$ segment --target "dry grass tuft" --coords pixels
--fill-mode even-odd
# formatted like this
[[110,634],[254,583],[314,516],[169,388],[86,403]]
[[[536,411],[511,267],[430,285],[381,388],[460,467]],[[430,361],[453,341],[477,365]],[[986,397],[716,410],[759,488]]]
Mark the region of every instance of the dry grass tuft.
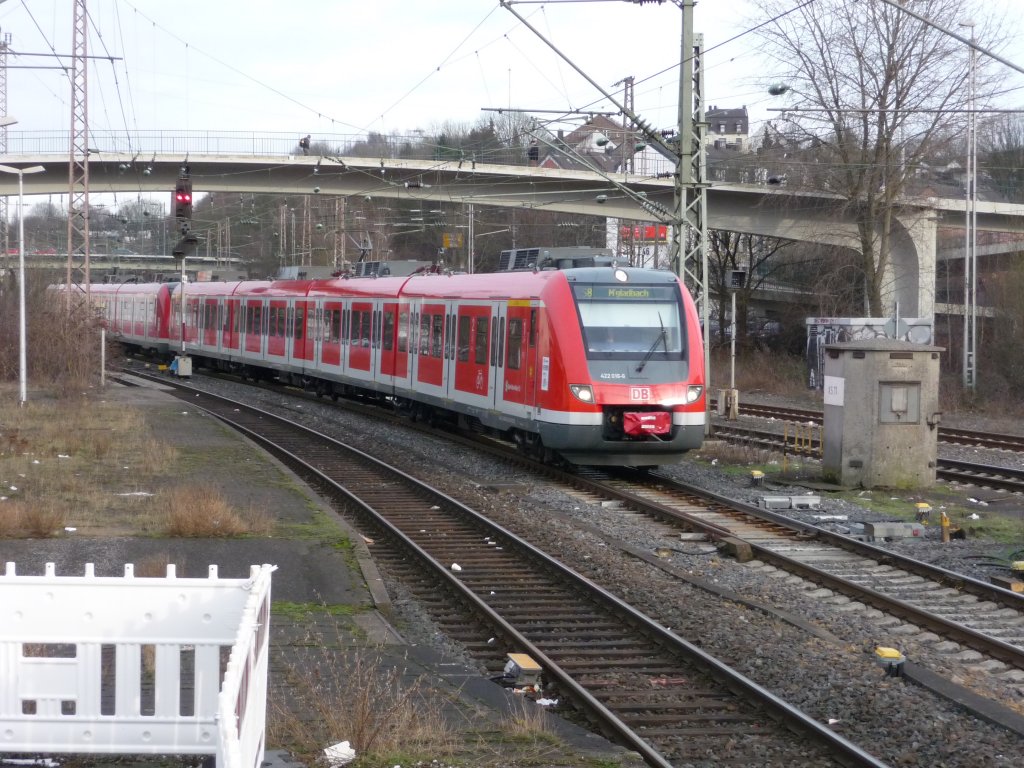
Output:
[[242,512],[235,510],[216,489],[204,486],[175,487],[160,494],[156,500],[158,507],[166,511],[166,531],[169,535],[185,537],[227,537],[248,534],[267,534],[272,529],[273,521],[268,515],[252,509]]
[[9,499],[0,505],[0,537],[11,538],[49,538],[63,534],[67,519],[67,511],[45,504],[38,504]]
[[435,692],[428,689],[423,678],[403,680],[403,670],[381,665],[372,650],[343,654],[323,642],[315,641],[315,659],[308,656],[288,664],[284,673],[294,695],[274,698],[269,714],[269,742],[287,746],[306,765],[322,763],[322,749],[346,740],[358,754],[353,766],[392,765],[396,762],[411,763],[424,758],[428,760],[451,755],[454,745],[452,733],[440,714]]
[[505,733],[514,738],[538,741],[547,741],[553,737],[553,732],[550,717],[545,709],[538,705],[531,705],[524,701],[517,701],[516,705],[505,719],[503,724]]

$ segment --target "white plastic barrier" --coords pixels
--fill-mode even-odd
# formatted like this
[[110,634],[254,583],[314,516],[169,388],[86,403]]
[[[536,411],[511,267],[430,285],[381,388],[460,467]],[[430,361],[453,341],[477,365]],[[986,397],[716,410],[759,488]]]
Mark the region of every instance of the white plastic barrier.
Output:
[[276,566],[252,566],[249,579],[219,579],[216,565],[210,565],[208,578],[176,578],[175,565],[168,565],[166,578],[135,578],[133,565],[125,565],[125,577],[97,577],[88,563],[83,577],[56,576],[53,563],[47,563],[44,576],[16,576],[14,563],[8,562],[0,580],[0,752],[58,753],[215,754],[219,768],[258,768],[264,756],[271,576]]

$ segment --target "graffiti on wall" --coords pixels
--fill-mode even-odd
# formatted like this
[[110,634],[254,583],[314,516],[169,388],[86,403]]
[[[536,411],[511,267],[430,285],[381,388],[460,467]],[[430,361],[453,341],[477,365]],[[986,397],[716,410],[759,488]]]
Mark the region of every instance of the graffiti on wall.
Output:
[[808,368],[808,388],[821,389],[823,385],[824,357],[826,345],[843,342],[873,339],[894,339],[917,344],[931,344],[934,339],[931,318],[853,318],[831,317],[809,317],[805,320],[807,327],[807,341],[806,356]]

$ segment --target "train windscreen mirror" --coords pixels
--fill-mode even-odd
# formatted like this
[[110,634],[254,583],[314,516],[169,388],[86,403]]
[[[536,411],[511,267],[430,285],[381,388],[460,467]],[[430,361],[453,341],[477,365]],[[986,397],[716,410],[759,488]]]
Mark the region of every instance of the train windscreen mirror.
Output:
[[730,290],[735,290],[742,289],[746,283],[746,270],[730,270],[729,275],[729,282],[728,286]]

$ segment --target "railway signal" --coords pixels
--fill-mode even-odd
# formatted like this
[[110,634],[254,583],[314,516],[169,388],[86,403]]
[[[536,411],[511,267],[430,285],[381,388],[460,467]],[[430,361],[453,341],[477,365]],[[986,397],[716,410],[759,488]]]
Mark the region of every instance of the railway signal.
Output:
[[183,229],[187,229],[192,218],[192,212],[193,204],[191,179],[183,178],[178,180],[176,185],[173,202],[173,206],[176,220],[182,225]]

